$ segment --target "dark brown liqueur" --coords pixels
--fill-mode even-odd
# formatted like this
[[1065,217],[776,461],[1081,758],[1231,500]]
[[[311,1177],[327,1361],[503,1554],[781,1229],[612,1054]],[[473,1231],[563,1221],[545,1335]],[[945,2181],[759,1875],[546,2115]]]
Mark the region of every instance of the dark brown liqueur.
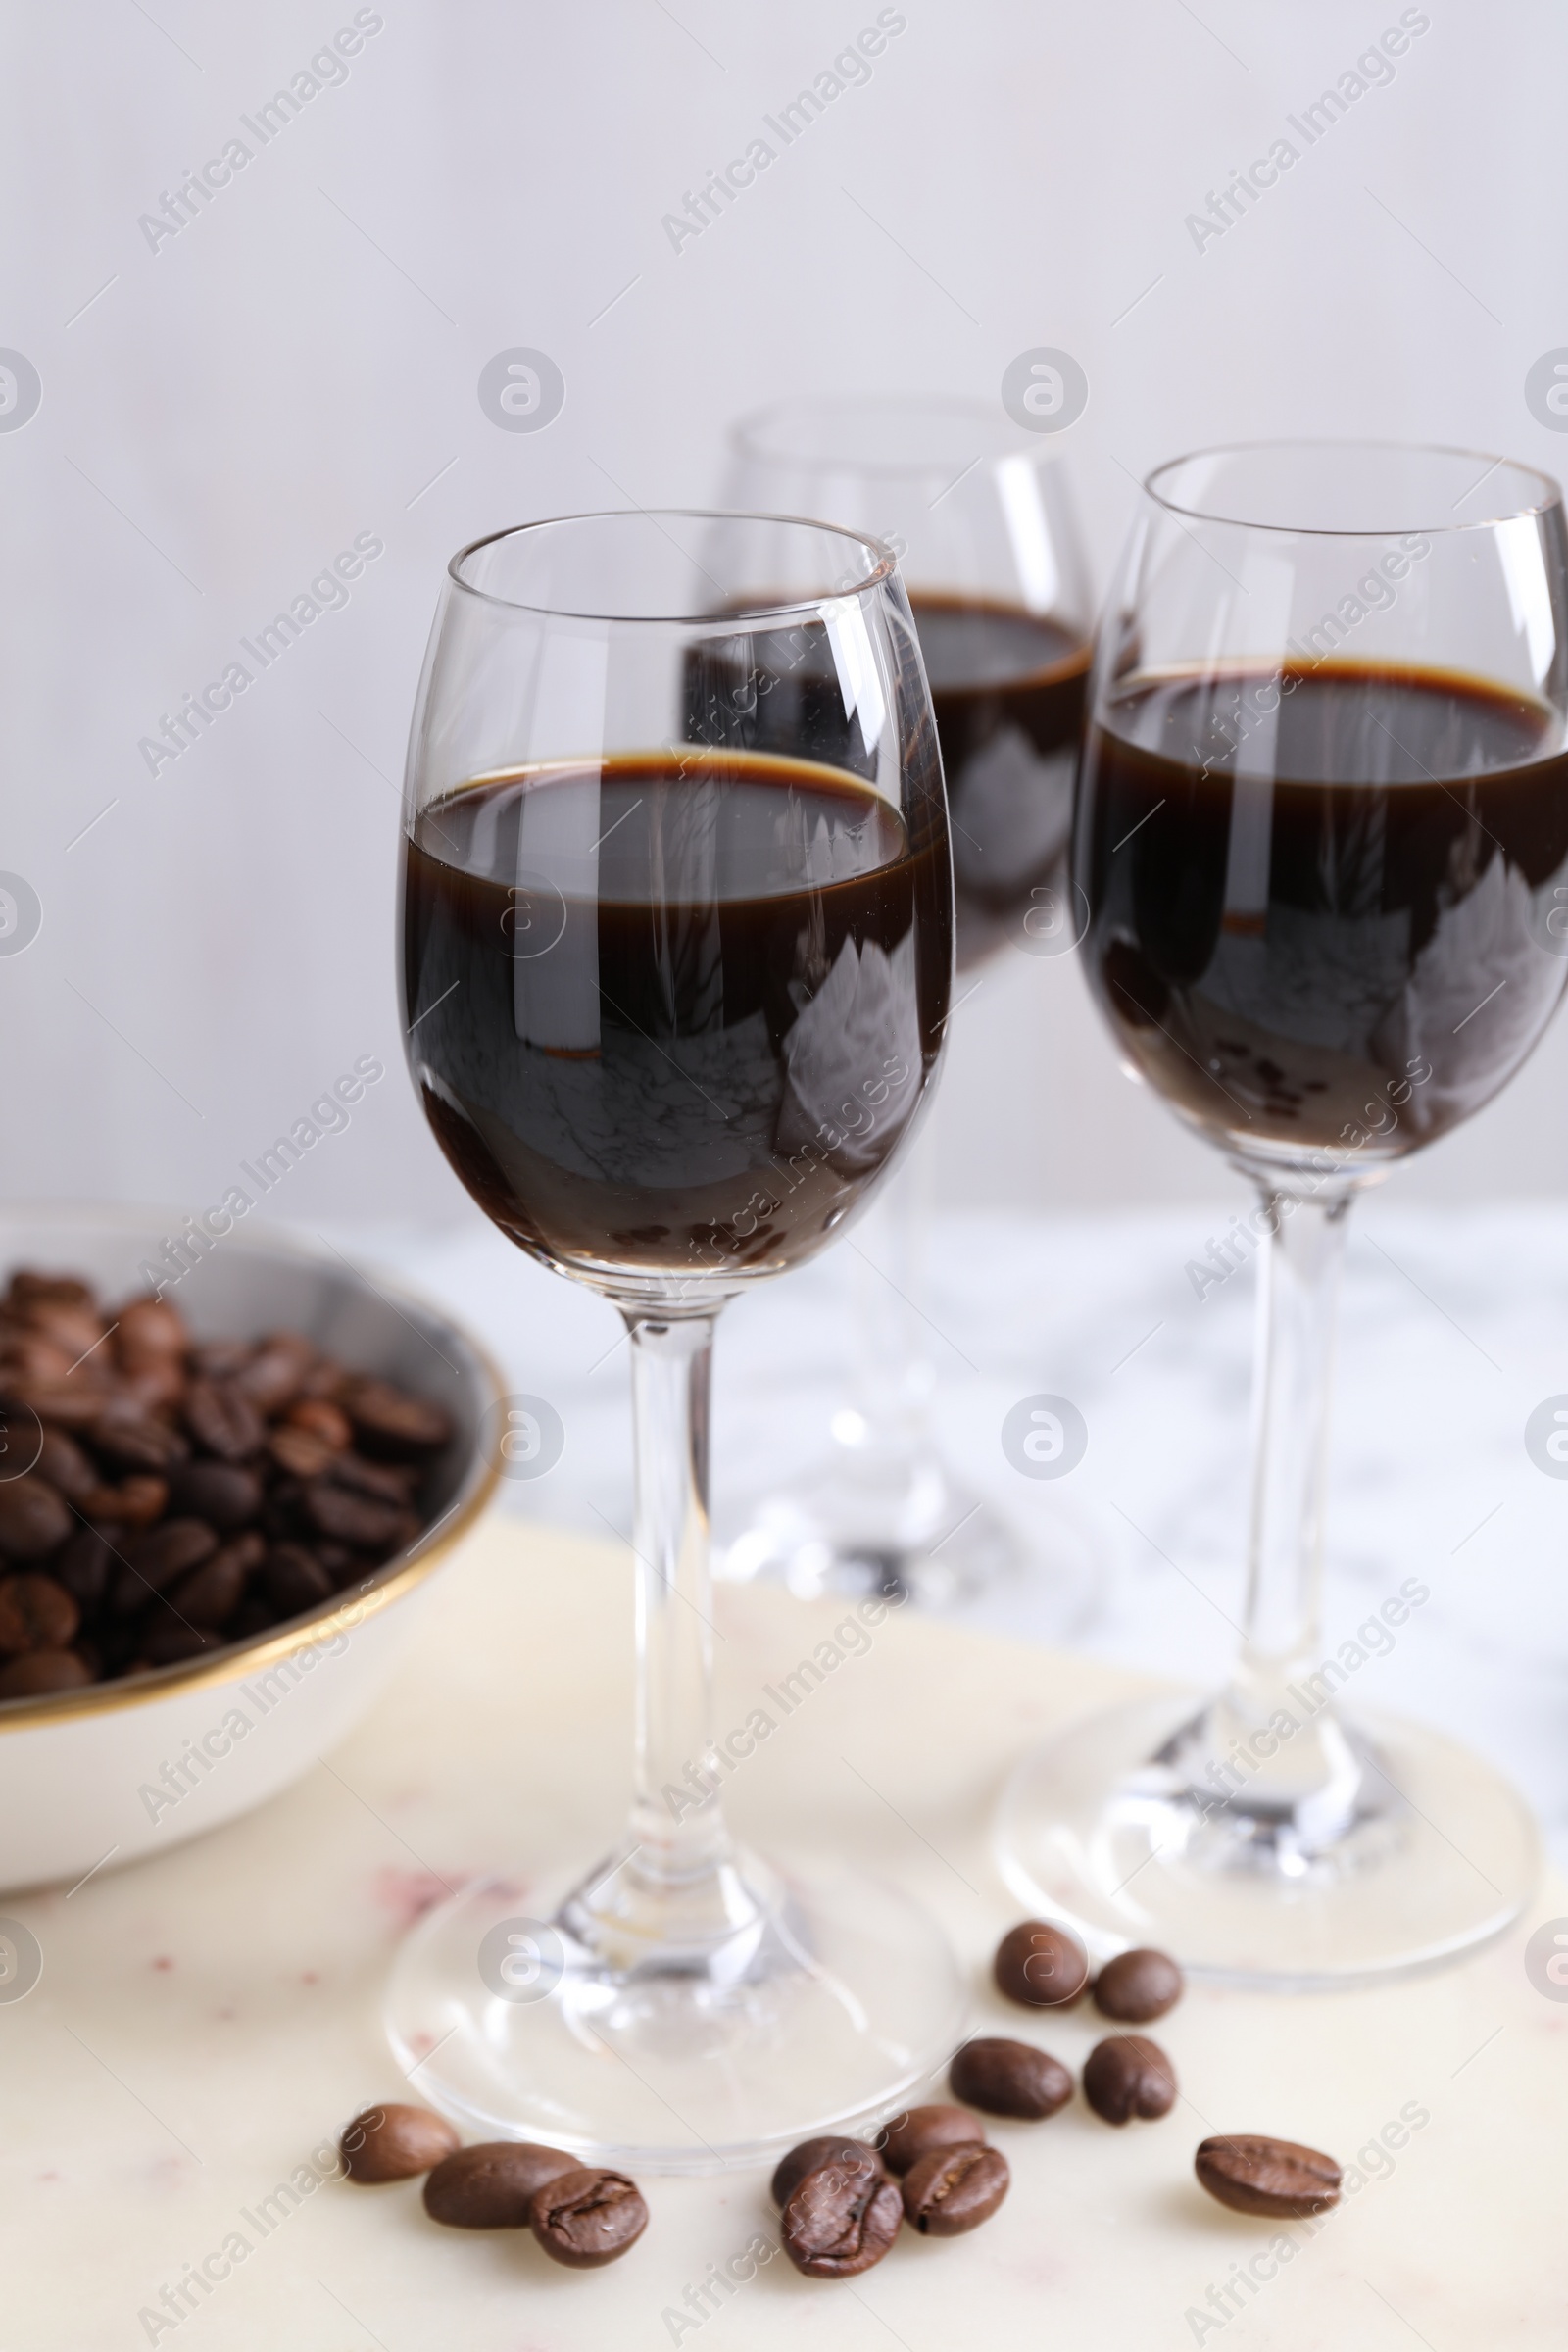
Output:
[[772,1271],[811,1255],[858,1200],[906,1130],[934,1065],[951,992],[951,899],[939,795],[914,791],[911,826],[878,793],[844,771],[764,752],[698,748],[486,776],[430,806],[406,844],[404,983],[411,1065],[433,1130],[461,1179],[487,1213],[525,1249],[554,1262],[701,1275]]
[[1545,923],[1568,873],[1568,761],[1559,715],[1534,699],[1455,673],[1326,663],[1268,672],[1176,673],[1136,681],[1119,694],[1086,743],[1075,831],[1074,872],[1093,909],[1084,948],[1093,986],[1131,1061],[1189,1117],[1242,1149],[1348,1151],[1389,1158],[1442,1134],[1493,1097],[1540,1036],[1568,975]]
[[932,695],[950,805],[959,969],[979,961],[1016,930],[1034,903],[1030,893],[1047,884],[1069,839],[1074,773],[1082,724],[1090,649],[1078,635],[1052,619],[1004,605],[917,595],[910,600]]

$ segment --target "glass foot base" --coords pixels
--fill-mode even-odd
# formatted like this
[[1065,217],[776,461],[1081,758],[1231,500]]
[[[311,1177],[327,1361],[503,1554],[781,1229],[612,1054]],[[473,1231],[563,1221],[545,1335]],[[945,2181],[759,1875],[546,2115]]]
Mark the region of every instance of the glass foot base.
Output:
[[627,1960],[624,1937],[596,1928],[604,1880],[543,1902],[499,1879],[478,1881],[423,1917],[394,1963],[385,2011],[390,2043],[416,2093],[480,2137],[533,2139],[636,2173],[699,2174],[764,2163],[806,2138],[892,2114],[948,2055],[962,2033],[966,1991],[944,1935],[916,1903],[862,1872],[772,1872],[743,1857],[734,1878],[749,1890],[733,1931],[714,1942]]
[[1358,1711],[1346,1744],[1361,1769],[1354,1804],[1334,1835],[1315,1839],[1296,1818],[1248,1809],[1245,1787],[1228,1801],[1196,1799],[1177,1760],[1200,1701],[1166,1693],[1090,1717],[1023,1760],[1004,1790],[995,1830],[997,1860],[1010,1890],[1031,1912],[1071,1922],[1100,1958],[1132,1944],[1164,1948],[1195,1978],[1288,1991],[1345,1986],[1436,1967],[1503,1933],[1530,1901],[1541,1865],[1533,1819],[1509,1786],[1475,1755],[1426,1727]]
[[932,1462],[920,1464],[900,1453],[881,1458],[846,1450],[843,1459],[826,1462],[790,1492],[768,1494],[753,1505],[742,1531],[726,1545],[715,1569],[726,1580],[765,1579],[783,1582],[800,1596],[873,1594],[941,1606],[971,1598],[1022,1567],[1025,1555],[1018,1539],[1000,1516]]

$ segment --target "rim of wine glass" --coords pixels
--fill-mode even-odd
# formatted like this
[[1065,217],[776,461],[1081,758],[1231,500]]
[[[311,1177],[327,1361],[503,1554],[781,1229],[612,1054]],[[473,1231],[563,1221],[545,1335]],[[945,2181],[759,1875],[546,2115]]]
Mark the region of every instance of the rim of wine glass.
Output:
[[[1386,539],[1397,531],[1416,531],[1436,536],[1495,527],[1501,522],[1544,514],[1562,506],[1562,488],[1555,478],[1521,460],[1456,445],[1359,438],[1287,437],[1277,439],[1208,445],[1161,463],[1145,477],[1142,487],[1146,495],[1170,514],[1233,528],[1295,537],[1320,537],[1342,539]],[[1404,521],[1391,527],[1345,527],[1247,520],[1216,513],[1204,505],[1182,504],[1156,487],[1161,480],[1201,460],[1264,453],[1308,451],[1386,452],[1397,455],[1468,459],[1486,468],[1473,487],[1479,488],[1489,472],[1504,466],[1538,484],[1544,494],[1539,502],[1465,521],[1430,522]]]
[[[469,597],[513,611],[533,612],[558,618],[660,626],[712,623],[717,617],[735,623],[817,611],[823,603],[859,596],[884,586],[897,576],[897,557],[891,548],[868,533],[808,516],[733,510],[670,507],[656,509],[598,510],[536,519],[484,534],[457,551],[446,568],[454,586]],[[864,579],[837,584],[824,582],[819,590],[784,597],[749,597],[715,611],[637,612],[593,610],[498,594],[462,577],[460,566],[482,550],[506,540],[576,524],[607,521],[652,521],[658,526],[662,518],[692,522],[733,521],[785,525],[846,540],[874,555],[874,567]]]
[[868,395],[798,395],[770,403],[737,419],[730,428],[730,445],[737,455],[760,463],[788,466],[809,472],[853,471],[887,478],[945,472],[948,461],[938,454],[897,459],[856,456],[843,448],[822,452],[766,444],[760,437],[765,424],[790,413],[868,418],[876,414],[923,415],[985,427],[993,442],[977,462],[993,463],[1013,455],[1043,464],[1054,462],[1061,453],[1030,446],[1016,427],[999,418],[990,403],[958,396]]

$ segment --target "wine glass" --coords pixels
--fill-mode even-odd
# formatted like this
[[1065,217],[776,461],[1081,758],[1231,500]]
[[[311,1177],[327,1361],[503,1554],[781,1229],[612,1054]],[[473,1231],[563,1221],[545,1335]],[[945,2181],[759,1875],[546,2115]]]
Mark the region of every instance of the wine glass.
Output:
[[[810,514],[874,535],[898,550],[930,681],[950,805],[959,974],[976,973],[1008,943],[1036,957],[1069,952],[1082,929],[1058,869],[1067,841],[1090,654],[1091,593],[1066,469],[990,406],[960,400],[915,397],[803,397],[780,402],[735,426],[726,491],[730,503]],[[877,1590],[943,1601],[980,1590],[1017,1563],[1016,1539],[944,1465],[928,1428],[935,1378],[932,1330],[919,1304],[928,1225],[929,1153],[917,1152],[878,1205],[878,1248],[854,1259],[856,1346],[852,1399],[834,1414],[827,1456],[813,1474],[755,1499],[724,1556],[727,1575],[778,1574],[798,1590]],[[1083,1597],[1059,1528],[1055,1576],[1064,1623]]]
[[952,884],[941,768],[917,643],[892,553],[864,537],[795,519],[636,511],[541,521],[480,540],[453,559],[427,653],[409,755],[403,871],[404,998],[410,1070],[437,1141],[472,1197],[520,1249],[612,1300],[628,1326],[634,1409],[637,1690],[631,1821],[618,1847],[521,1908],[504,1876],[478,1882],[428,1915],[404,1946],[389,1991],[389,2034],[429,2098],[471,2128],[656,2170],[698,2171],[740,2163],[897,2105],[952,2044],[962,1997],[947,1940],[919,1907],[858,1869],[754,1860],[728,1835],[720,1789],[793,1707],[763,1693],[714,1741],[708,1510],[709,1374],[715,1316],[728,1298],[812,1256],[860,1210],[911,1137],[939,1061],[952,986]]
[[1342,1687],[1431,1594],[1431,1582],[1389,1560],[1373,1635],[1325,1646],[1318,1616],[1334,1298],[1354,1196],[1491,1101],[1539,1039],[1564,989],[1566,945],[1548,927],[1568,882],[1568,548],[1558,486],[1524,466],[1449,449],[1306,442],[1214,450],[1173,462],[1150,476],[1100,632],[1074,830],[1074,871],[1093,910],[1084,950],[1091,984],[1125,1063],[1254,1183],[1259,1198],[1231,1263],[1256,1249],[1260,1285],[1245,1636],[1228,1690],[1205,1704],[1162,1694],[1091,1718],[1022,1764],[1003,1802],[998,1850],[1010,1885],[1032,1906],[1071,1915],[1100,1949],[1156,1943],[1207,1976],[1285,1986],[1343,1984],[1436,1964],[1503,1930],[1529,1898],[1537,1868],[1536,1833],[1519,1799],[1484,1763],[1434,1730],[1375,1714]]

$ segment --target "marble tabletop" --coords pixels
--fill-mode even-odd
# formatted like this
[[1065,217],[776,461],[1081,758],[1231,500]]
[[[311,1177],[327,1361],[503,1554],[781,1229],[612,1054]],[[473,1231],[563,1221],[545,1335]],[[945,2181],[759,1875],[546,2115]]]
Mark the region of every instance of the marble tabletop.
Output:
[[[930,1434],[948,1462],[1024,1540],[1022,1569],[952,1613],[967,1626],[1065,1642],[1082,1654],[1208,1685],[1225,1673],[1240,1613],[1254,1276],[1246,1269],[1198,1293],[1186,1270],[1225,1229],[1229,1209],[1075,1216],[938,1215],[919,1298],[935,1379]],[[1525,1448],[1525,1423],[1542,1402],[1568,1390],[1568,1207],[1524,1204],[1443,1212],[1403,1208],[1394,1188],[1356,1203],[1344,1289],[1333,1434],[1324,1641],[1330,1650],[1409,1575],[1420,1574],[1433,1595],[1389,1651],[1357,1670],[1357,1696],[1430,1718],[1489,1754],[1526,1792],[1559,1860],[1568,1864],[1568,1477],[1544,1474]],[[588,1293],[536,1267],[476,1219],[443,1230],[333,1230],[334,1241],[436,1293],[486,1339],[515,1389],[549,1400],[563,1419],[564,1450],[548,1476],[503,1486],[504,1509],[602,1536],[630,1528],[630,1447],[625,1347],[618,1316]],[[719,1327],[714,1414],[714,1512],[720,1536],[734,1529],[750,1494],[803,1473],[823,1450],[852,1351],[855,1250],[873,1259],[889,1245],[873,1223],[813,1264],[732,1304]],[[1049,1484],[1018,1476],[1001,1450],[1001,1424],[1014,1401],[1041,1391],[1070,1397],[1086,1418],[1090,1445],[1072,1476]]]
[[[75,1887],[8,1898],[42,1952],[42,1976],[24,1999],[0,2003],[5,2131],[5,2352],[658,2352],[671,2344],[734,2352],[952,2352],[956,2345],[1032,2352],[1043,2343],[1141,2352],[1233,2345],[1257,2352],[1557,2352],[1568,2327],[1561,2246],[1560,2106],[1568,2007],[1541,1996],[1522,1964],[1526,1928],[1568,1912],[1568,1885],[1550,1875],[1526,1926],[1464,1964],[1401,1985],[1296,1999],[1194,1987],[1156,2029],[1181,2089],[1168,2118],[1113,2132],[1076,2100],[1048,2123],[993,2125],[1013,2173],[1009,2198],[984,2230],[954,2242],[904,2236],[875,2272],[848,2283],[801,2279],[778,2255],[764,2170],[643,2182],[652,2219],[640,2244],[610,2270],[576,2274],[550,2266],[525,2232],[444,2231],[423,2216],[416,2183],[362,2189],[336,2177],[335,2134],[363,2104],[408,2095],[379,2028],[380,1993],[398,1937],[427,1903],[477,1868],[502,1866],[525,1894],[535,1873],[605,1850],[626,1796],[631,1593],[624,1549],[493,1517],[433,1581],[403,1664],[361,1728],[278,1798],[218,1832]],[[985,1961],[1013,1913],[990,1859],[987,1835],[1000,1781],[1020,1748],[1137,1681],[1102,1661],[939,1624],[905,1607],[731,1781],[727,1801],[743,1837],[766,1852],[798,1846],[892,1877],[940,1916],[965,1967],[972,2031],[1021,2034],[1078,2068],[1098,2034],[1093,2011],[1027,2017],[1000,2000]],[[1317,2224],[1249,2221],[1209,2201],[1192,2178],[1195,2145],[1212,2132],[1259,2131],[1328,2149],[1347,2168],[1344,2204]],[[844,1612],[762,1586],[727,1586],[716,1595],[720,1716],[779,1680]]]

